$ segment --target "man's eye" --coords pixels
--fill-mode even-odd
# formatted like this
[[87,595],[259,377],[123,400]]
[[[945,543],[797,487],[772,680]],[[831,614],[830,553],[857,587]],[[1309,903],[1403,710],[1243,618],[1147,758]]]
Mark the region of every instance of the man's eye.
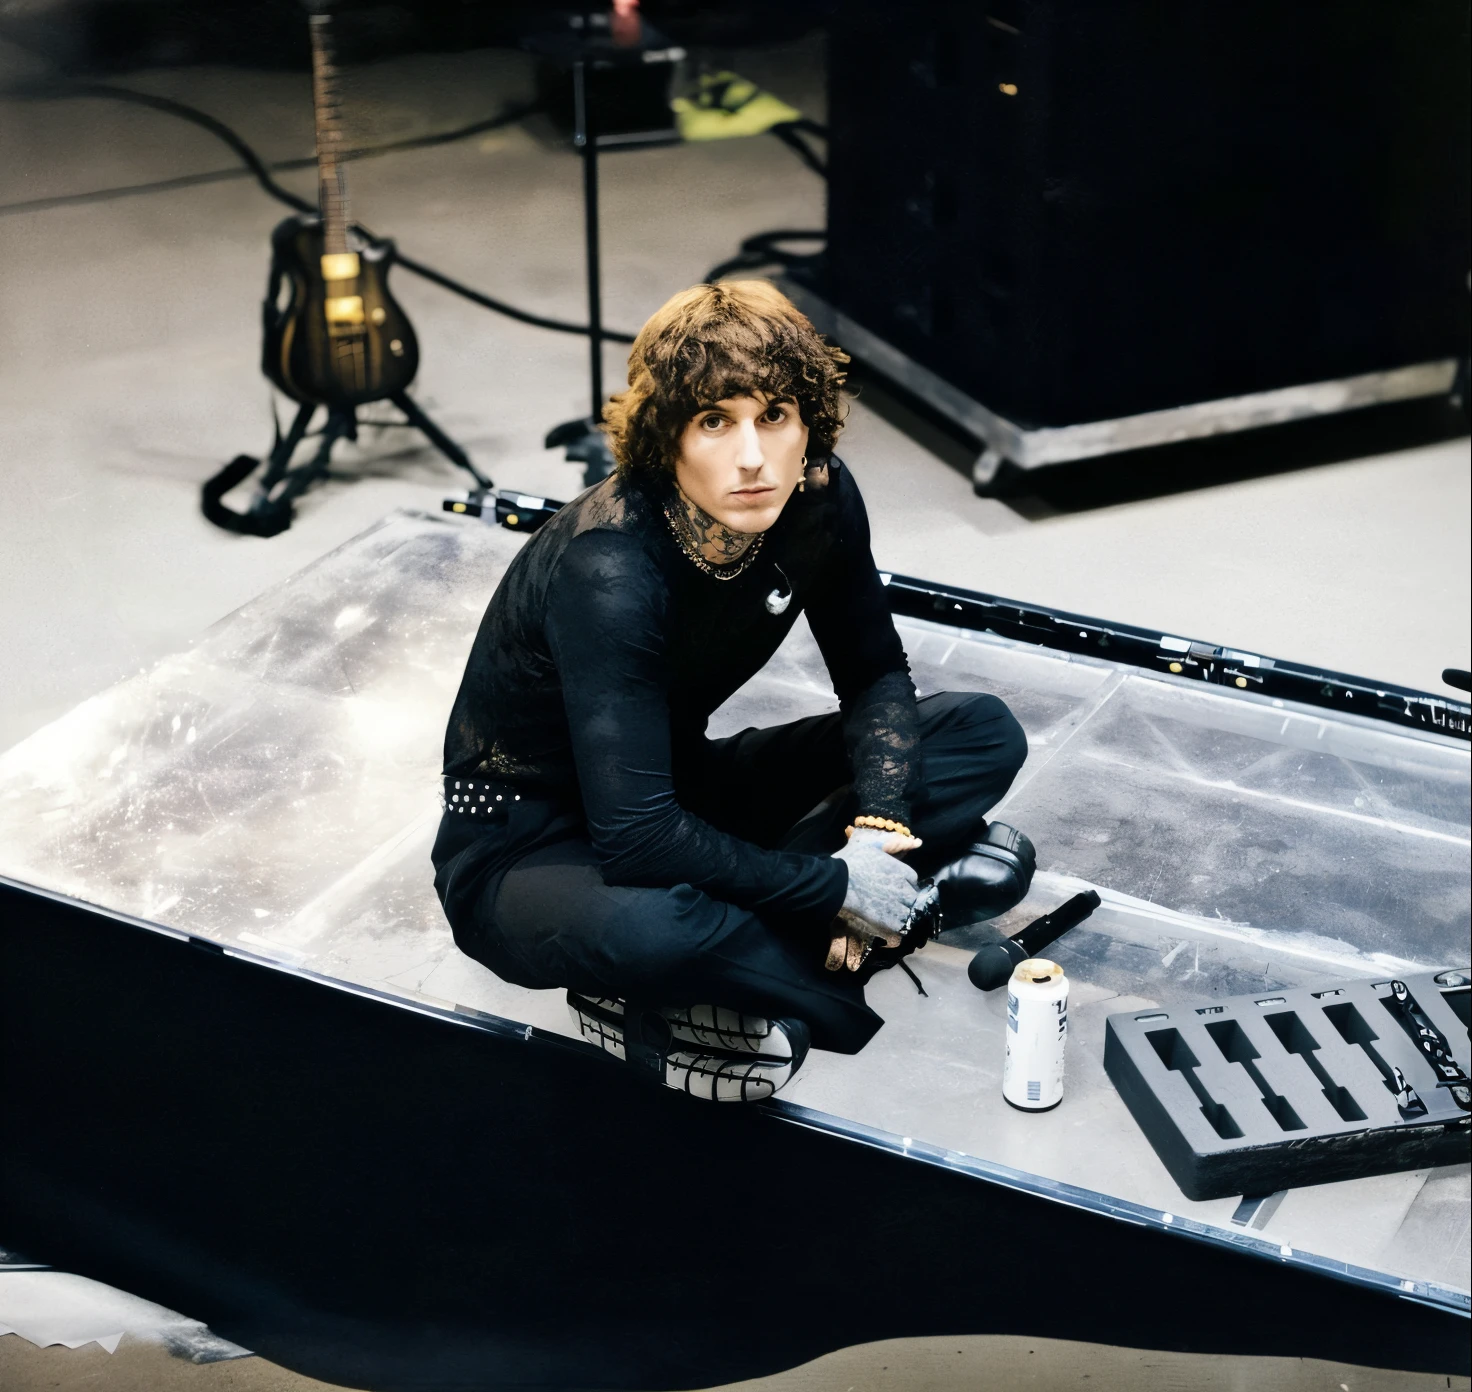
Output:
[[701,424],[702,428],[709,429],[717,428],[723,424],[723,418],[718,416],[708,416],[702,420]]
[[765,414],[765,419],[771,423],[779,423],[786,418],[786,412],[784,408],[780,406],[774,406],[769,408]]

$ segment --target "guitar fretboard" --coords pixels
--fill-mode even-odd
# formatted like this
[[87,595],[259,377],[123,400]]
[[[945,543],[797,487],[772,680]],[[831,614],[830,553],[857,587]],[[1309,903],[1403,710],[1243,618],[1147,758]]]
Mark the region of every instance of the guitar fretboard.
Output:
[[345,172],[340,157],[343,148],[337,71],[334,63],[329,15],[315,12],[309,18],[312,51],[314,107],[319,188],[319,207],[324,231],[324,251],[330,254],[346,252],[349,217]]

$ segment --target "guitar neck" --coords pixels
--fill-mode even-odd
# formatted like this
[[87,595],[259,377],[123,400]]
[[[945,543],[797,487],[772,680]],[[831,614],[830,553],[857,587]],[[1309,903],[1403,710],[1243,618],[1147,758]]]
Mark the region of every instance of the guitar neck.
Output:
[[329,15],[318,12],[309,16],[311,38],[316,149],[319,184],[319,208],[324,232],[324,251],[330,255],[348,252],[347,233],[349,217],[345,171],[341,159],[343,147],[340,108],[338,74],[335,66]]

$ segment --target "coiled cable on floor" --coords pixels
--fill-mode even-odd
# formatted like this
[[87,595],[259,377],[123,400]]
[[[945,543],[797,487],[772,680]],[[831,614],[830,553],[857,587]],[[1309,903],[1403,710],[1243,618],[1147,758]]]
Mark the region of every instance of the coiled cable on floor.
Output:
[[728,275],[738,272],[752,272],[775,265],[789,270],[815,261],[818,253],[804,253],[790,250],[777,244],[788,241],[826,241],[826,230],[781,229],[756,234],[744,239],[737,254],[711,268],[704,277],[705,283],[711,284]]

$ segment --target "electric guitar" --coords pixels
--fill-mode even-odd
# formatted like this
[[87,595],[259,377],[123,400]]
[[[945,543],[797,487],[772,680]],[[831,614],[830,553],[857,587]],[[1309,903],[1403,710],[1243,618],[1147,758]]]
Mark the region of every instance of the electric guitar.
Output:
[[338,91],[329,14],[317,3],[309,14],[320,217],[294,216],[281,222],[272,233],[272,266],[264,308],[263,372],[275,385],[298,402],[344,408],[394,396],[409,387],[418,367],[418,344],[408,318],[388,290],[387,275],[395,255],[392,241],[368,239],[350,225]]

